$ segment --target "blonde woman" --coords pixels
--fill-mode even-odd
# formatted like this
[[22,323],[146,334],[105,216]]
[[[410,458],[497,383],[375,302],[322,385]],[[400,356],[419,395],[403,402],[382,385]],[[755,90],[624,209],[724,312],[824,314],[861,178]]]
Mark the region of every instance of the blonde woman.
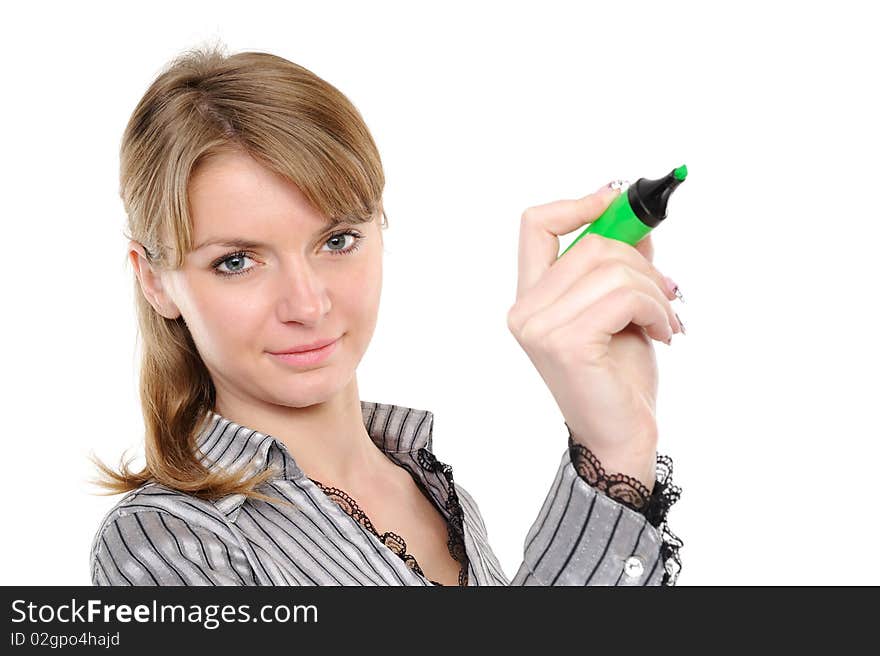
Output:
[[356,370],[376,326],[382,283],[384,173],[377,148],[358,111],[340,91],[301,66],[266,52],[229,54],[208,47],[176,57],[153,82],[133,112],[122,140],[120,193],[126,209],[142,352],[140,391],[145,424],[145,468],[133,473],[123,461],[117,473],[95,458],[108,493],[124,493],[99,524],[89,555],[94,585],[650,585],[675,583],[680,542],[666,529],[665,514],[680,492],[670,481],[671,461],[656,454],[654,407],[657,380],[652,340],[666,341],[682,328],[669,302],[677,296],[652,265],[649,237],[635,248],[603,238],[585,238],[555,265],[558,238],[598,216],[618,192],[608,187],[584,197],[530,208],[522,215],[519,283],[507,323],[558,401],[569,436],[554,481],[524,543],[524,561],[510,580],[493,554],[477,503],[433,452],[431,411],[359,399]]

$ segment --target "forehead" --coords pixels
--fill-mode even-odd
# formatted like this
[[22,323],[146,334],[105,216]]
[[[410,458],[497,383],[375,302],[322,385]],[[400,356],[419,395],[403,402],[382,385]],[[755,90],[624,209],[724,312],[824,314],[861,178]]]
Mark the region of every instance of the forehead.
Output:
[[326,224],[327,220],[315,209],[297,186],[266,167],[244,152],[234,151],[214,155],[199,165],[190,180],[188,194],[195,244],[207,238],[219,237],[252,236],[241,232],[264,232],[313,230]]

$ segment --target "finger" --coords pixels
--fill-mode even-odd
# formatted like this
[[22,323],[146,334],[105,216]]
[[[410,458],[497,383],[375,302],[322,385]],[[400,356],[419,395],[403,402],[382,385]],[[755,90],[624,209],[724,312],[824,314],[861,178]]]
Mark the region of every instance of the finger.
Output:
[[606,186],[593,193],[578,199],[565,199],[527,208],[523,213],[520,228],[518,271],[517,300],[536,284],[547,270],[557,261],[559,250],[558,236],[567,234],[593,221],[601,215],[621,191]]
[[668,323],[672,326],[674,332],[681,332],[681,327],[665,291],[658,286],[654,279],[616,260],[611,260],[603,263],[573,285],[557,300],[526,319],[521,328],[521,333],[525,339],[535,340],[562,325],[573,321],[583,312],[584,308],[591,306],[608,294],[620,288],[630,288],[652,297],[665,311]]
[[[515,326],[520,325],[531,316],[561,298],[578,281],[606,261],[616,260],[651,278],[670,300],[677,297],[666,287],[664,276],[643,255],[641,251],[624,242],[591,233],[581,239],[545,273],[539,282],[533,286],[529,293],[519,299],[509,314],[509,323]],[[642,248],[651,249],[650,242]]]
[[681,332],[681,326],[664,290],[658,287],[653,279],[614,260],[604,263],[574,285],[556,301],[525,320],[520,330],[527,340],[535,341],[561,325],[575,320],[584,308],[596,303],[599,299],[620,288],[630,288],[652,297],[664,310],[669,324],[675,332]]
[[548,333],[542,341],[546,346],[563,350],[571,348],[573,357],[583,356],[596,359],[606,353],[612,337],[632,323],[642,327],[646,334],[653,339],[669,343],[674,333],[666,312],[661,304],[652,296],[637,289],[624,287],[618,288],[602,297],[594,303],[585,307],[575,320],[564,323]]

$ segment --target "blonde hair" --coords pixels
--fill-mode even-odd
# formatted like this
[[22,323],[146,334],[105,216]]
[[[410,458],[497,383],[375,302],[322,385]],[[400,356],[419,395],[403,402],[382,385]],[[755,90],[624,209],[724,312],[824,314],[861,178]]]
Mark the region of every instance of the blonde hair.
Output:
[[[128,238],[141,244],[151,265],[178,269],[192,246],[193,229],[188,209],[187,184],[200,164],[221,153],[239,149],[295,184],[331,224],[343,220],[357,224],[383,217],[382,229],[388,226],[382,203],[384,173],[378,150],[358,110],[339,90],[305,68],[273,54],[253,51],[227,55],[219,45],[190,49],[167,64],[138,103],[124,131],[120,151],[120,193],[128,219]],[[276,473],[270,469],[249,478],[218,468],[210,472],[196,456],[196,441],[215,404],[215,388],[182,316],[172,320],[161,316],[146,299],[134,277],[138,329],[142,340],[140,396],[145,425],[145,468],[133,473],[121,456],[119,474],[91,454],[90,458],[105,477],[91,480],[109,494],[125,493],[153,481],[207,500],[235,493],[269,501],[279,501],[254,490]]]

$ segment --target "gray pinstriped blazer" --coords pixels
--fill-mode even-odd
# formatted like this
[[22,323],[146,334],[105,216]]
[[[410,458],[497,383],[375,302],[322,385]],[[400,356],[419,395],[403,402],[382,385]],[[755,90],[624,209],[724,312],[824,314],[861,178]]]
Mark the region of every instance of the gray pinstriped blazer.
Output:
[[[283,442],[211,412],[198,439],[199,455],[207,467],[216,464],[232,469],[247,465],[257,472],[276,465],[281,473],[258,491],[294,502],[298,509],[231,494],[211,502],[150,482],[126,494],[105,514],[91,543],[90,574],[93,585],[434,585],[341,508],[300,470]],[[489,544],[486,527],[476,502],[457,480],[453,483],[462,511],[469,586],[624,585],[659,585],[664,572],[659,532],[645,517],[594,489],[578,476],[566,447],[548,493],[524,541],[524,558],[512,580],[507,577]],[[394,461],[414,475],[448,521],[449,480],[438,469],[424,467],[425,455],[432,456],[433,413],[397,405],[361,401],[365,427],[376,444]]]

